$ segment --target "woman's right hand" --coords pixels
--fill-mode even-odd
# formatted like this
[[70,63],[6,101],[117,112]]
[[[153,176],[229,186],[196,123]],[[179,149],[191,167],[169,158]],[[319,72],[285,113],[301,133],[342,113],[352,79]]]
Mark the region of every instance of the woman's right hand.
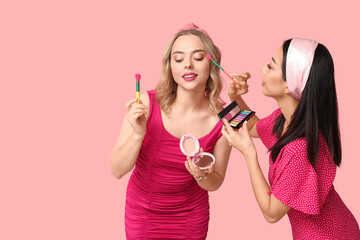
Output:
[[230,146],[234,147],[240,151],[245,157],[246,159],[254,154],[256,154],[256,149],[251,137],[248,131],[247,122],[247,121],[244,122],[242,126],[242,131],[240,132],[236,130],[233,129],[228,122],[227,122],[225,118],[223,121],[224,125],[222,128],[222,135],[227,139]]
[[[231,82],[231,84],[228,89],[228,94],[229,98],[233,101],[234,100],[238,97],[242,95],[247,93],[248,91],[249,85],[248,87],[247,80],[251,77],[250,73],[246,72],[248,73],[234,74],[232,76],[234,80],[234,81]],[[235,81],[236,83],[233,82]]]
[[146,127],[147,123],[146,116],[148,110],[147,106],[143,105],[142,101],[140,101],[140,104],[136,104],[137,100],[138,99],[133,99],[126,103],[127,112],[127,116],[126,117],[132,128],[135,134],[144,137],[146,133]]

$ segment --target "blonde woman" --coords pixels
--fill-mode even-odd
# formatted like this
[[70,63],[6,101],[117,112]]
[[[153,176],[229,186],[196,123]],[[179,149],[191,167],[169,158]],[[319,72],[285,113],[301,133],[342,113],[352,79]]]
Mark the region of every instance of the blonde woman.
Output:
[[[128,184],[126,199],[125,216],[126,239],[150,239],[154,238],[171,239],[205,239],[207,235],[209,218],[209,208],[208,191],[215,191],[220,187],[224,179],[230,153],[230,148],[228,143],[221,133],[222,124],[218,119],[216,113],[220,111],[224,103],[220,97],[222,85],[219,69],[206,58],[207,52],[213,57],[215,61],[220,62],[221,58],[220,52],[206,32],[193,24],[189,24],[173,36],[168,45],[163,58],[162,76],[155,90],[141,94],[141,104],[136,104],[136,99],[130,100],[126,105],[128,111],[123,123],[119,137],[111,155],[111,162],[112,174],[119,179],[134,168]],[[185,134],[192,134],[198,139],[203,150],[212,153],[216,160],[214,165],[208,169],[202,170],[192,164],[191,159],[182,153],[179,146],[180,138]]]

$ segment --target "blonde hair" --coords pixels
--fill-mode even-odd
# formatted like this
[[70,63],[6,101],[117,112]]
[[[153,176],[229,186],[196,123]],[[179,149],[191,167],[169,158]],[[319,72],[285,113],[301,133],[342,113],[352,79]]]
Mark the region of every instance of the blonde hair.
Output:
[[[200,31],[193,29],[184,30],[177,33],[172,37],[167,46],[162,59],[162,71],[160,79],[155,89],[156,93],[156,97],[159,104],[161,108],[165,113],[169,113],[171,104],[175,101],[176,97],[177,84],[173,78],[170,65],[171,57],[171,53],[174,42],[181,36],[186,35],[194,35],[199,37],[203,42],[205,46],[207,53],[209,53],[216,62],[220,64],[221,60],[221,53],[217,46],[213,42],[210,38]],[[215,115],[222,109],[225,103],[220,96],[223,86],[221,77],[219,69],[215,64],[210,64],[210,70],[209,79],[207,80],[205,94],[209,101],[209,111]]]

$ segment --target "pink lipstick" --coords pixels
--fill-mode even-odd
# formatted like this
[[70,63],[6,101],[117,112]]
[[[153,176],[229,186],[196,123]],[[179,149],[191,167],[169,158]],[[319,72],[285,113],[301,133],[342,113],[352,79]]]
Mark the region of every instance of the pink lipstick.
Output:
[[186,81],[192,81],[196,79],[197,75],[197,74],[191,72],[187,72],[189,73],[184,73],[186,74],[182,75],[182,78]]

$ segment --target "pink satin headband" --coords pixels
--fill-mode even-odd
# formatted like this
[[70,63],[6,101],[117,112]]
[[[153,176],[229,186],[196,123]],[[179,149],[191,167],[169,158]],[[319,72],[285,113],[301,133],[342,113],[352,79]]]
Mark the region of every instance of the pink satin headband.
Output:
[[301,97],[302,92],[305,87],[310,71],[314,57],[315,50],[318,44],[316,41],[307,39],[295,38],[291,41],[287,54],[286,63],[286,79],[288,88],[290,92],[298,101]]
[[209,38],[211,39],[208,33],[203,29],[199,27],[195,24],[194,23],[190,23],[186,25],[177,32],[180,32],[186,30],[194,29],[195,30],[199,31],[203,33]]

